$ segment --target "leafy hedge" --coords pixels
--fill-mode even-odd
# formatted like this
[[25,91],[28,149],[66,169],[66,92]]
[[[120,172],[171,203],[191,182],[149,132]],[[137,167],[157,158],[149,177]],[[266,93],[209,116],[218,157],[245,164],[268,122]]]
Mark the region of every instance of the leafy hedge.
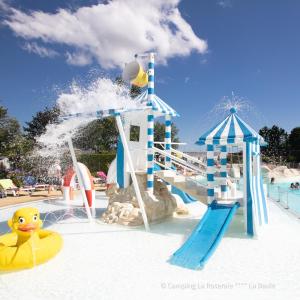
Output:
[[99,153],[95,154],[83,154],[79,157],[78,161],[81,162],[87,166],[90,171],[94,176],[97,171],[103,171],[107,174],[108,169],[109,165],[115,157],[117,155],[114,153]]

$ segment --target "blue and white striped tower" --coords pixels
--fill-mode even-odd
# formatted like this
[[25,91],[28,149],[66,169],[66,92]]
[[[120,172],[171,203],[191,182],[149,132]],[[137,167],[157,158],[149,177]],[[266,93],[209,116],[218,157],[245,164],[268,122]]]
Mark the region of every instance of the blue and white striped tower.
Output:
[[208,204],[210,204],[214,199],[214,184],[215,186],[214,179],[215,168],[214,163],[214,145],[207,144],[207,178],[208,190],[207,188]]
[[154,185],[154,155],[153,151],[154,137],[154,119],[152,107],[152,103],[154,99],[154,53],[150,53],[149,55],[148,70],[148,93],[147,106],[149,106],[149,112],[147,118],[147,188],[148,192],[153,193]]
[[[171,154],[171,115],[167,114],[165,117],[165,149],[168,154]],[[165,162],[166,169],[170,169],[171,167],[171,159],[170,157],[166,157]]]
[[221,147],[220,160],[221,165],[220,174],[222,179],[221,186],[221,195],[222,199],[226,199],[227,197],[227,159],[227,147],[226,145],[222,145]]
[[[263,138],[251,127],[240,118],[237,114],[236,108],[230,108],[230,114],[222,121],[202,135],[196,143],[200,145],[207,145],[207,167],[208,193],[209,199],[212,200],[213,190],[213,145],[219,145],[223,146],[228,145],[236,145],[243,148],[243,172],[244,186],[243,193],[244,207],[243,211],[245,218],[245,225],[247,234],[251,236],[256,235],[260,226],[268,223],[268,211],[265,193],[264,192],[263,184],[260,167],[260,146],[265,144]],[[225,147],[222,150],[222,158],[224,159],[222,165],[222,171],[225,172]],[[225,173],[223,173],[223,179],[225,179]],[[225,185],[224,180],[222,185]]]

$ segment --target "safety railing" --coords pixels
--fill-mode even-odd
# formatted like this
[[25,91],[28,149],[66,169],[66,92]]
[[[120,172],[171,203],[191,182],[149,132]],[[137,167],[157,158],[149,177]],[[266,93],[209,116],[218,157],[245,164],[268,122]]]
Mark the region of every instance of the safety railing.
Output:
[[289,206],[289,191],[280,187],[277,187],[278,191],[278,198],[275,200],[278,202],[286,209],[287,209],[291,208]]
[[300,199],[300,195],[299,190],[292,190],[287,188],[277,187],[277,199],[274,198],[276,197],[270,197],[277,201],[280,205],[286,209],[288,209],[291,213],[299,218],[300,218],[300,207],[299,203]]

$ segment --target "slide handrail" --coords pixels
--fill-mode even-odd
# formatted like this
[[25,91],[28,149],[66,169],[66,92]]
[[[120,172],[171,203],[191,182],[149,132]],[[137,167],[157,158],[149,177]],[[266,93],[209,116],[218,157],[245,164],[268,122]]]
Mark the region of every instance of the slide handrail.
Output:
[[[171,147],[171,152],[178,154],[182,157],[186,158],[188,161],[192,161],[198,164],[204,168],[205,170],[206,168],[206,164],[197,158],[187,154],[177,149],[175,149]],[[165,149],[165,143],[163,142],[154,142],[154,144],[158,144]],[[184,144],[186,143],[171,143],[171,145],[179,145]]]
[[[190,176],[178,173],[177,171],[169,167],[166,167],[163,163],[156,161],[155,162],[156,164],[162,167],[166,170],[171,170],[177,174],[185,177],[187,181],[191,181],[193,182],[200,187],[206,189],[208,189],[208,186],[203,183],[199,182],[196,178],[193,178],[193,175]],[[176,162],[175,163],[176,165]]]
[[170,157],[173,162],[177,162],[177,164],[184,168],[187,168],[193,171],[195,171],[204,176],[206,176],[206,173],[198,167],[178,157],[173,155],[169,152],[165,151],[167,150],[162,150],[156,147],[153,147],[154,151],[166,157]]
[[[197,172],[201,175],[206,177],[206,165],[198,159],[180,151],[176,149],[171,148],[171,155],[167,150],[162,150],[156,147],[154,147],[154,151],[158,153],[171,158],[173,164],[174,164],[192,171],[196,171]],[[182,157],[186,158],[188,160],[193,161],[203,168],[203,169],[200,168],[191,163],[172,154],[172,152],[176,154],[178,154]],[[227,173],[227,178],[233,182],[237,182],[239,179],[233,177],[228,175]],[[159,142],[155,142],[155,144],[159,144],[160,145],[165,149],[164,144],[164,143]],[[219,178],[216,175],[215,179]]]

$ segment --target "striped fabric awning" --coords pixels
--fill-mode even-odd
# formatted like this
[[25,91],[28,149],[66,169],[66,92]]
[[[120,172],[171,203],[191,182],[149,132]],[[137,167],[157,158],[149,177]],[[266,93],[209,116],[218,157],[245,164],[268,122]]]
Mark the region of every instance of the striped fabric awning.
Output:
[[[151,104],[152,108],[152,110],[160,113],[164,115],[169,115],[173,117],[176,117],[180,115],[176,112],[176,111],[160,98],[156,95],[154,95],[154,99]],[[148,99],[148,92],[146,89],[143,93],[135,97],[134,99],[137,103],[142,105],[143,106],[147,107]]]
[[265,145],[264,139],[252,128],[239,117],[237,116],[235,108],[231,108],[230,113],[223,121],[219,123],[200,137],[196,144],[200,145],[211,144],[215,145],[238,144],[248,141],[248,142],[257,141],[262,145]]

